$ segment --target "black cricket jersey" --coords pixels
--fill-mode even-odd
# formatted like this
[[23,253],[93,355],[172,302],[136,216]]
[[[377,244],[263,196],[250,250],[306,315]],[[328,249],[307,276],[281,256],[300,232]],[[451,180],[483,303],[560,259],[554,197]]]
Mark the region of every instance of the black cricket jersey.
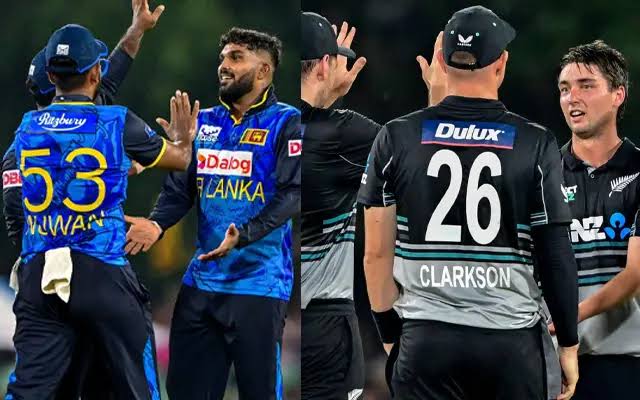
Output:
[[507,110],[500,101],[449,96],[439,104],[391,121],[383,127],[373,146],[357,200],[366,206],[383,207],[396,205],[397,233],[394,267],[394,277],[401,287],[400,296],[394,306],[402,318],[432,320],[484,328],[513,329],[532,327],[539,321],[541,294],[534,278],[534,258],[531,233],[532,227],[550,224],[570,224],[569,211],[561,192],[562,177],[560,156],[554,135],[547,129]]
[[303,102],[302,113],[304,155],[302,159],[302,228],[301,249],[302,271],[301,275],[302,295],[302,307],[304,310],[312,299],[353,299],[354,253],[356,198],[361,178],[371,146],[381,126],[373,121],[351,110],[317,109]]
[[[565,202],[569,205],[572,216],[571,231],[570,235],[578,266],[579,300],[583,300],[593,294],[625,268],[627,260],[628,239],[636,234],[640,204],[640,150],[629,139],[625,138],[610,160],[595,170],[572,154],[570,141],[562,148],[564,183],[562,189]],[[640,356],[640,296],[636,296],[613,309],[579,323],[580,354],[606,355],[621,354]]]

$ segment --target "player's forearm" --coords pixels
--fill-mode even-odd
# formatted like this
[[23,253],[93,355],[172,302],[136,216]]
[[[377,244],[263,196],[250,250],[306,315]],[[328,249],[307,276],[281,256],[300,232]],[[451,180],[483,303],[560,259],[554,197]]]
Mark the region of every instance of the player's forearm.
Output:
[[194,204],[196,192],[195,175],[195,166],[193,162],[188,171],[179,171],[171,172],[167,175],[163,184],[162,190],[150,215],[149,219],[158,223],[162,230],[165,231],[177,223],[187,214]]
[[628,265],[624,270],[617,275],[595,293],[580,303],[579,307],[578,318],[579,322],[609,310],[619,305],[627,300],[635,294],[640,288],[640,268],[635,268]]
[[544,225],[531,228],[532,236],[536,252],[539,256],[540,272],[542,287],[555,326],[559,344],[566,347],[578,344],[577,326],[578,310],[577,264],[569,240],[566,225]]
[[125,52],[133,59],[137,56],[140,48],[142,39],[144,35],[145,31],[141,28],[135,25],[131,25],[127,30],[124,36],[122,37],[117,46]]
[[365,251],[364,264],[364,268],[367,287],[371,308],[374,312],[383,312],[392,308],[399,295],[398,289],[393,278],[393,265],[394,257],[393,252],[379,252]]
[[300,212],[300,187],[297,185],[293,185],[285,188],[280,188],[276,194],[256,217],[252,218],[248,223],[244,224],[238,228],[240,233],[239,241],[235,248],[241,248],[261,239],[278,227],[284,224],[295,215]]

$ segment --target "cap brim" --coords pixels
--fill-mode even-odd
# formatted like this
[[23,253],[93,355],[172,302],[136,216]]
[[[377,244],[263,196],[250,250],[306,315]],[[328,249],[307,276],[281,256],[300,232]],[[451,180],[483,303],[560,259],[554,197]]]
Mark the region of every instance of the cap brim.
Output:
[[109,52],[108,47],[105,43],[97,39],[95,41],[98,49],[99,51],[99,56],[102,57],[107,57]]
[[100,59],[101,73],[101,77],[104,78],[104,76],[108,73],[110,65],[110,60],[106,59],[102,58],[104,59]]
[[356,58],[356,54],[353,50],[343,47],[338,46],[338,55],[344,56],[348,58],[349,59],[354,59]]

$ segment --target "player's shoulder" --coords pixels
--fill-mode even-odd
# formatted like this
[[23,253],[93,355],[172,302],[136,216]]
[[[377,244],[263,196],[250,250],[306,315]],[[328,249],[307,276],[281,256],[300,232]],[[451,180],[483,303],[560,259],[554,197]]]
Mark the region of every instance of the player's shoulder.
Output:
[[220,113],[222,113],[226,111],[225,107],[221,105],[216,105],[218,106],[214,106],[202,109],[199,110],[199,114],[200,116],[209,115],[214,115]]
[[518,134],[522,134],[529,135],[547,137],[553,135],[550,129],[539,123],[532,121],[525,117],[516,113],[509,111],[507,111],[505,115],[505,122],[516,127],[518,130]]
[[297,108],[293,106],[283,102],[276,102],[270,106],[275,112],[284,116],[299,116],[301,115],[301,111]]
[[123,114],[125,115],[131,113],[136,114],[126,106],[122,105],[114,105],[100,104],[96,104],[95,106],[98,111],[104,112],[106,113]]
[[372,129],[378,131],[382,126],[370,118],[360,113],[350,109],[331,109],[329,118],[338,122],[339,124],[354,127],[358,129]]
[[640,167],[640,148],[632,141],[628,138],[623,138],[623,144],[628,150],[628,157],[626,157],[629,163],[633,164],[634,167]]
[[405,138],[409,136],[408,133],[413,132],[420,132],[421,130],[422,122],[426,119],[432,118],[436,115],[432,113],[432,107],[415,111],[391,120],[382,126],[385,128],[389,135],[393,137],[400,136]]

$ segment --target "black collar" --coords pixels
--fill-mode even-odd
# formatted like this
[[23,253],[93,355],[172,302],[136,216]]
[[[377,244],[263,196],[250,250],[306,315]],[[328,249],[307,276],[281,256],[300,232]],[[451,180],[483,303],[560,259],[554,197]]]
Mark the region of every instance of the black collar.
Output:
[[251,115],[259,112],[274,104],[278,101],[276,97],[275,92],[273,85],[270,85],[256,100],[252,106],[248,109],[242,118],[236,119],[231,112],[231,106],[220,99],[219,100],[223,107],[225,107],[229,113],[230,118],[233,120],[236,125],[240,123],[245,116]]
[[67,95],[55,96],[52,101],[52,103],[59,103],[80,102],[86,102],[93,103],[93,99],[87,96],[83,95],[70,94],[72,95]]
[[[617,149],[614,154],[607,162],[597,169],[598,170],[621,168],[625,167],[635,155],[636,145],[627,138],[624,138],[621,145]],[[562,147],[561,152],[564,165],[571,170],[583,169],[587,167],[587,165],[573,154],[572,150],[571,139]]]
[[440,105],[447,107],[451,107],[457,109],[466,108],[477,111],[479,109],[493,110],[497,110],[506,111],[507,109],[501,101],[497,100],[482,98],[476,98],[457,96],[447,96],[441,101]]

